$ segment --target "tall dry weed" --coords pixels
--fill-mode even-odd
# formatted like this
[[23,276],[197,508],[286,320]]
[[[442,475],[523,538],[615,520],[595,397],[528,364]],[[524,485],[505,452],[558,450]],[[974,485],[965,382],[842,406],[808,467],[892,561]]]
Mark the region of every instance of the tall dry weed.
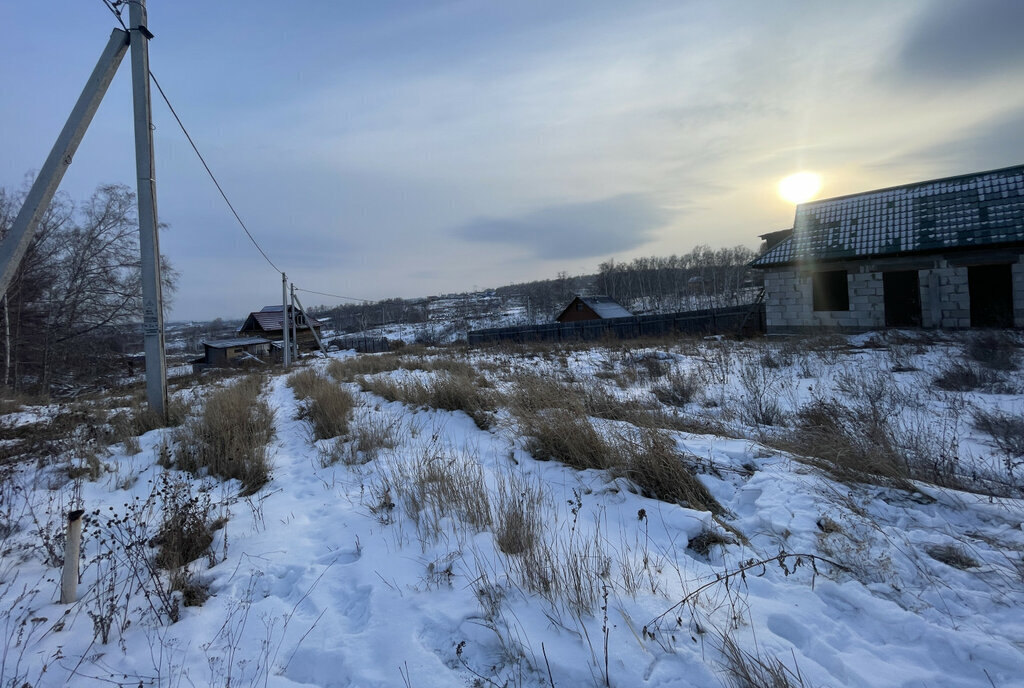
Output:
[[242,484],[245,495],[255,493],[269,480],[271,467],[267,455],[267,445],[274,434],[273,413],[268,404],[260,397],[265,380],[257,375],[253,375],[212,393],[207,398],[200,414],[187,420],[174,434],[174,462],[180,468],[197,474],[205,472],[224,479],[238,479]]

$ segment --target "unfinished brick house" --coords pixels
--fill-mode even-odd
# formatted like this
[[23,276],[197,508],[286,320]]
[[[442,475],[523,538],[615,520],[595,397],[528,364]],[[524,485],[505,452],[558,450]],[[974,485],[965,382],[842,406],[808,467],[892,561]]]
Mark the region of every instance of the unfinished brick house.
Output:
[[1024,165],[911,184],[805,203],[797,206],[793,229],[764,235],[766,250],[751,266],[764,270],[767,332],[805,332],[823,329],[861,331],[890,327],[961,328],[974,327],[1024,327]]

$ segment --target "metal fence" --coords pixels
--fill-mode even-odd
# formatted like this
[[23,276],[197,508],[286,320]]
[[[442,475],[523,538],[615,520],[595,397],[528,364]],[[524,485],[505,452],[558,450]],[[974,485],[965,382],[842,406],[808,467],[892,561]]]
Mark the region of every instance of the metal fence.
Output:
[[345,337],[335,338],[326,342],[326,346],[334,346],[341,350],[351,349],[361,353],[375,353],[386,352],[390,350],[390,343],[388,339],[380,337],[366,337],[357,336],[353,337]]
[[476,330],[468,332],[468,344],[473,345],[489,342],[508,341],[518,342],[545,341],[597,340],[604,338],[618,338],[625,339],[649,336],[661,336],[676,333],[707,334],[756,334],[765,332],[765,306],[762,302],[740,306],[665,314],[660,314],[619,318]]

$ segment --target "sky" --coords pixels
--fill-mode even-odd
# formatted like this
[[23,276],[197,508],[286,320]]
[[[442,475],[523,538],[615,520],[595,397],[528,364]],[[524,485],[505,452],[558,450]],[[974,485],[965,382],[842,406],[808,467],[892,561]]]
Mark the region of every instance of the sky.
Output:
[[[697,1],[433,2],[210,2],[148,0],[151,68],[240,215],[271,259],[299,288],[364,299],[425,296],[592,271],[604,260],[685,253],[698,244],[757,247],[759,234],[792,226],[794,206],[777,195],[777,181],[796,171],[813,170],[823,177],[819,198],[1024,163],[1024,40],[1024,3],[1014,0],[954,0],[846,3]],[[281,276],[253,247],[218,194],[162,100],[154,90],[155,160],[161,249],[181,275],[166,317],[170,320],[237,318],[281,299]],[[17,189],[41,166],[117,21],[100,0],[49,4],[0,0],[0,186]],[[82,202],[102,183],[135,184],[129,59],[125,59],[60,188]],[[335,299],[304,293],[304,305],[340,303]]]

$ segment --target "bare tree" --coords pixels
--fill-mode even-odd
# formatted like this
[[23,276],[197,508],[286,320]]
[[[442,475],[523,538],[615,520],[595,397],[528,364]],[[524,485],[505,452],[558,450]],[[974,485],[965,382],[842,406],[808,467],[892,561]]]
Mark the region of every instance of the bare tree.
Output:
[[[72,385],[88,380],[95,381],[115,373],[123,355],[142,343],[138,330],[141,314],[140,257],[134,194],[124,185],[103,185],[85,202],[77,206],[64,195],[59,195],[48,209],[5,298],[9,324],[4,337],[5,358],[12,362],[5,371],[8,382],[17,388],[34,388],[45,393],[51,392],[55,376]],[[23,195],[0,189],[0,234],[6,234]],[[162,257],[164,292],[169,296],[175,288],[176,274]]]

